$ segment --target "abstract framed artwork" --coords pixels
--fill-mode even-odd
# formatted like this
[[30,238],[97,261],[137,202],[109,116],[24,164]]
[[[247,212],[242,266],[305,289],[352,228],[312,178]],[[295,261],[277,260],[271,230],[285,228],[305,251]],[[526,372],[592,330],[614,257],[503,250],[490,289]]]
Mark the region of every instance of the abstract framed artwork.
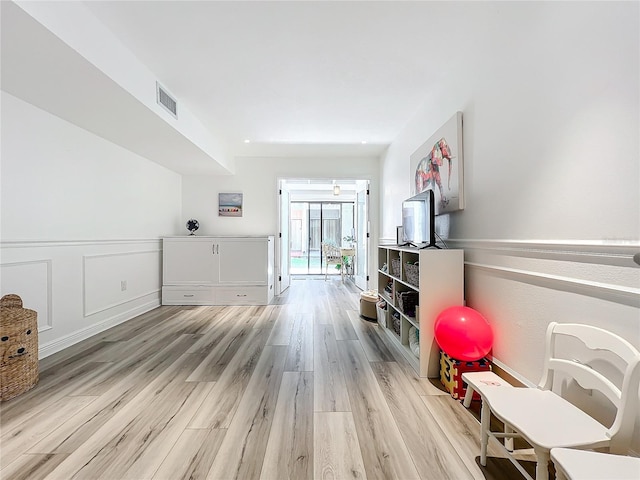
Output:
[[410,164],[412,184],[411,190],[413,195],[428,189],[433,189],[436,201],[436,215],[464,209],[463,170],[462,119],[462,112],[457,112],[410,156]]
[[218,210],[219,216],[238,217],[243,217],[243,193],[219,193],[219,206]]

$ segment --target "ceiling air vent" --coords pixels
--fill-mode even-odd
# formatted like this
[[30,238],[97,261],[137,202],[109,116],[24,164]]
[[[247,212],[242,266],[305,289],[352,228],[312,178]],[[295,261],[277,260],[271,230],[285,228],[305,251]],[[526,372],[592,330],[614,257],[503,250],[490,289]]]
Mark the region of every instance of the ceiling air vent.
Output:
[[163,87],[156,81],[156,86],[157,96],[156,94],[157,103],[162,106],[176,118],[177,118],[177,103],[175,99],[169,95]]

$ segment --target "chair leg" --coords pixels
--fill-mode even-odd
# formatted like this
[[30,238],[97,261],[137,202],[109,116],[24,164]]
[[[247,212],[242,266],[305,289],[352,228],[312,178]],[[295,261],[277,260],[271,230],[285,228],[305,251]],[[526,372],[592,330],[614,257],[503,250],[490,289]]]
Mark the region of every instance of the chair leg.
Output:
[[[513,452],[514,448],[514,438],[512,437],[505,437],[504,442],[505,447],[508,451]],[[512,434],[514,431],[510,426],[506,425],[505,424],[504,431],[507,434]]]
[[480,462],[482,466],[486,466],[487,462],[487,449],[489,437],[490,419],[490,408],[487,402],[483,399],[482,403],[481,412],[481,430],[480,437],[481,445]]
[[465,396],[463,401],[463,405],[466,409],[470,407],[473,396],[474,391],[472,386],[471,385],[467,385],[467,390],[466,388]]
[[548,464],[550,459],[550,454],[548,450],[533,448],[537,458],[536,469],[536,480],[548,480],[549,476]]

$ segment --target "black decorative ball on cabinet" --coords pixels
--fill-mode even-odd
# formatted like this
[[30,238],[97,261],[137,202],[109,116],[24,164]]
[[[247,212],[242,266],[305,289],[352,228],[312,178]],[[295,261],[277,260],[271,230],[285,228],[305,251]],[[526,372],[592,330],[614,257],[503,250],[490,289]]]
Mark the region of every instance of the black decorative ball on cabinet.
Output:
[[195,235],[195,230],[196,232],[199,228],[199,223],[197,220],[193,219],[189,219],[186,224],[186,228],[190,231],[190,235]]

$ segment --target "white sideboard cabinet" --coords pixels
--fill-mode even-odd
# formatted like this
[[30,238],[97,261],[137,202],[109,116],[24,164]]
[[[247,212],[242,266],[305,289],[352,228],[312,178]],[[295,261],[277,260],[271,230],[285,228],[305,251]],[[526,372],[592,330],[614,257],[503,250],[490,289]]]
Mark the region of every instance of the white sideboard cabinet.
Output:
[[270,303],[274,295],[274,236],[239,237],[182,236],[163,238],[163,276],[162,299],[163,305],[262,305]]

